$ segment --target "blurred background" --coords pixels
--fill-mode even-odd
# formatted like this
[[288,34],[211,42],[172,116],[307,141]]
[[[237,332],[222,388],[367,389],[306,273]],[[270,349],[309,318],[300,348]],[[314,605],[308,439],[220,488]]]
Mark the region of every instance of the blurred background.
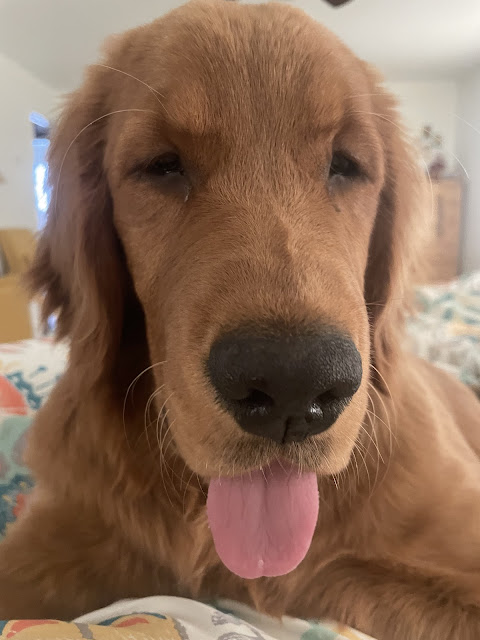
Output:
[[[479,338],[480,205],[480,0],[353,0],[336,9],[323,0],[293,0],[292,4],[301,8],[333,30],[361,57],[373,63],[382,71],[391,90],[398,95],[405,122],[420,148],[432,178],[435,215],[434,267],[430,284],[437,286],[423,289],[423,311],[431,319],[436,313],[448,326],[449,335],[459,339],[458,326],[468,326],[460,336],[471,342]],[[170,0],[0,0],[0,77],[1,81],[0,194],[0,316],[0,342],[35,334],[37,325],[18,287],[17,274],[26,265],[34,245],[32,234],[44,226],[49,199],[47,152],[50,132],[61,97],[80,84],[83,66],[97,59],[100,45],[106,36],[154,19],[180,3]],[[18,316],[5,311],[18,303]],[[425,334],[434,335],[432,327],[426,320]],[[463,307],[460,325],[458,307],[461,303]],[[432,346],[437,349],[438,335]]]

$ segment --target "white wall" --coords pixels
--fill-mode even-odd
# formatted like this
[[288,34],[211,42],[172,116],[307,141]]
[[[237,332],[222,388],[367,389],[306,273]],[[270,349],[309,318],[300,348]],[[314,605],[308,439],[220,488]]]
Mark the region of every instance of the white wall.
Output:
[[47,116],[54,110],[57,95],[55,90],[45,85],[7,57],[0,55],[0,173],[4,181],[0,181],[0,228],[19,227],[36,228],[36,213],[33,189],[32,168],[33,153],[32,146],[33,129],[28,117],[32,111],[37,111]]
[[457,152],[467,169],[470,179],[466,184],[466,194],[464,214],[463,255],[463,267],[465,271],[480,270],[480,62],[474,69],[469,71],[459,82],[459,94],[457,128]]
[[435,133],[442,136],[444,144],[444,150],[449,169],[454,170],[457,164],[454,155],[456,155],[456,132],[457,120],[455,116],[457,112],[458,92],[457,83],[453,80],[432,80],[430,81],[393,81],[387,82],[387,86],[399,97],[399,107],[405,123],[416,139],[420,134],[424,125],[432,125]]

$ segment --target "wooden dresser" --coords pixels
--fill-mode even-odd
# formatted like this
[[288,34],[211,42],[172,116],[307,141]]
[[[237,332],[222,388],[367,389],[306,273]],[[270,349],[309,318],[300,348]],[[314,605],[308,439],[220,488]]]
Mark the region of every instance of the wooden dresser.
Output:
[[30,306],[27,293],[22,280],[22,275],[33,257],[35,246],[35,236],[29,229],[0,229],[0,246],[8,272],[0,278],[0,343],[25,339],[33,337]]
[[438,283],[447,282],[457,277],[460,272],[462,217],[462,205],[463,183],[459,178],[447,178],[433,181],[434,221],[432,251],[432,263],[429,280],[432,283]]

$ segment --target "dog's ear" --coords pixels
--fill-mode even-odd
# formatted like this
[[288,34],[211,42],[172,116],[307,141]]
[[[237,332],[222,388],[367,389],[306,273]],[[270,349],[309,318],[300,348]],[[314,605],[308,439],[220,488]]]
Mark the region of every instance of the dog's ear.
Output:
[[375,72],[368,69],[371,80],[372,106],[384,146],[385,166],[385,181],[381,194],[373,232],[371,236],[365,282],[365,296],[372,325],[372,359],[381,379],[392,371],[404,340],[405,317],[411,310],[411,297],[413,284],[423,276],[426,267],[425,259],[429,233],[429,209],[425,178],[418,156],[402,127],[397,111],[396,99],[385,90]]
[[111,197],[104,168],[108,106],[108,85],[100,80],[98,72],[94,68],[88,71],[83,87],[71,95],[54,129],[49,154],[49,178],[52,194],[46,227],[39,240],[35,259],[28,275],[28,281],[32,293],[43,297],[43,319],[54,313],[58,313],[57,334],[59,338],[68,337],[71,345],[71,361],[82,373],[83,378],[93,382],[113,364],[123,329],[124,310],[129,282],[121,247],[113,225]]

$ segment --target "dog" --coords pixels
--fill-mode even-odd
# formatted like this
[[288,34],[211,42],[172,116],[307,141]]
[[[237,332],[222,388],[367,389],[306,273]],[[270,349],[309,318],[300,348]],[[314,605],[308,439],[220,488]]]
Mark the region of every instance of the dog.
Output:
[[51,206],[29,277],[31,291],[43,296],[44,316],[57,313],[58,335],[70,341],[69,367],[34,421],[26,455],[36,483],[27,508],[0,546],[0,614],[3,618],[42,617],[69,619],[122,598],[166,594],[205,599],[223,597],[245,602],[270,615],[337,619],[381,640],[478,640],[480,636],[480,416],[478,400],[468,388],[405,350],[404,326],[412,283],[420,272],[429,204],[425,203],[422,173],[399,122],[395,102],[376,73],[329,32],[300,11],[283,4],[243,5],[215,0],[197,0],[108,42],[105,62],[89,67],[82,87],[71,95],[56,126],[50,152]]

